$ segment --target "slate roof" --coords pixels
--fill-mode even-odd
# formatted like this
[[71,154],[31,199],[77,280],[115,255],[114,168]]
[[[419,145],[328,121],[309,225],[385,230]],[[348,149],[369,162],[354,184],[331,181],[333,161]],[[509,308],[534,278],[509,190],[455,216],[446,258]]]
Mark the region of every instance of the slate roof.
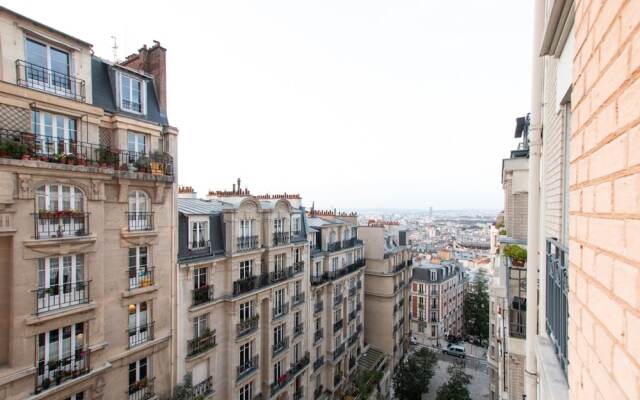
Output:
[[185,215],[207,215],[222,212],[222,203],[216,200],[206,200],[194,198],[178,198],[177,201],[178,212],[179,212]]
[[116,70],[124,71],[129,74],[133,74],[130,69],[121,67],[100,58],[96,56],[92,56],[92,104],[102,108],[107,112],[116,113],[143,120],[163,125],[168,125],[168,120],[166,115],[160,111],[159,103],[156,94],[154,81],[145,75],[137,74],[139,78],[146,82],[146,108],[147,114],[143,115],[129,112],[122,110],[117,106],[116,95]]

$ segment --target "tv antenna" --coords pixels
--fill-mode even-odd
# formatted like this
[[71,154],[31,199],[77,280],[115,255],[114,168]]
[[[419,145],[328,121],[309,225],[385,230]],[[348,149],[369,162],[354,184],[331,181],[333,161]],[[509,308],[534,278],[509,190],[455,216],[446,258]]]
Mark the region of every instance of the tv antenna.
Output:
[[111,38],[113,41],[112,52],[113,50],[113,62],[116,63],[117,63],[117,49],[118,51],[117,39],[115,35],[112,35]]

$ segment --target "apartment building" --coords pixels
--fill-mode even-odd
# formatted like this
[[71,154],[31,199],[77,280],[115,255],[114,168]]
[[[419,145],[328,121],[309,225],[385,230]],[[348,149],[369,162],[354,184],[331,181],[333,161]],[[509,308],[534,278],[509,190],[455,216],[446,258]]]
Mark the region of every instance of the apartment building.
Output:
[[206,398],[251,400],[256,399],[310,398],[312,391],[309,385],[310,369],[309,282],[307,226],[299,195],[253,195],[238,182],[231,191],[210,191],[206,199],[198,199],[191,188],[180,187],[178,202],[179,220],[177,306],[176,364],[177,382],[183,381],[185,374],[191,374],[195,394]]
[[121,64],[110,63],[93,55],[90,44],[0,6],[0,254],[0,399],[138,399],[169,395],[171,388],[171,313],[161,312],[171,308],[175,163],[177,130],[168,124],[165,85],[165,50],[158,42],[151,48],[144,47]]
[[415,263],[412,270],[410,318],[412,335],[417,339],[418,343],[438,347],[446,343],[446,339],[449,335],[454,336],[462,336],[464,323],[463,314],[464,293],[466,280],[461,266],[456,261],[444,261],[438,264],[433,264],[423,259]]
[[313,367],[311,372],[310,385],[313,389],[309,399],[342,398],[342,394],[349,394],[352,388],[359,360],[367,349],[364,343],[364,271],[365,264],[363,242],[358,236],[357,225],[357,214],[313,209],[308,212],[308,237],[310,245],[311,319],[310,337],[311,355]]
[[367,267],[365,271],[365,333],[365,341],[376,349],[386,354],[389,358],[391,371],[395,368],[404,356],[408,347],[407,338],[410,330],[409,315],[409,283],[411,276],[412,257],[407,240],[407,231],[396,221],[370,220],[366,225],[358,226],[358,234],[365,244],[365,256]]

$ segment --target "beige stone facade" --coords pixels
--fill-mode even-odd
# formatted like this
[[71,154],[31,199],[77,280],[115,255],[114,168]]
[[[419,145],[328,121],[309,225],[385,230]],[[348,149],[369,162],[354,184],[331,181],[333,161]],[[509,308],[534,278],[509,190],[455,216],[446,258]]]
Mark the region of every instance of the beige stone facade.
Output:
[[[177,131],[169,126],[154,94],[153,71],[141,71],[107,63],[91,54],[91,45],[0,7],[0,250],[0,399],[136,399],[169,396],[171,388],[171,312],[171,295],[174,246],[174,166],[171,159],[176,155]],[[139,91],[114,98],[111,84],[123,93],[123,81],[148,92]],[[163,62],[165,50],[158,45],[146,50]],[[130,147],[132,136],[139,147]],[[117,78],[109,84],[108,75]]]
[[407,233],[394,221],[368,221],[368,224],[358,227],[358,235],[365,243],[365,255],[367,266],[365,273],[365,341],[376,349],[388,355],[390,362],[390,369],[393,370],[404,356],[409,346],[408,338],[411,327],[410,320],[410,299],[409,294],[411,275],[412,256],[407,244]]

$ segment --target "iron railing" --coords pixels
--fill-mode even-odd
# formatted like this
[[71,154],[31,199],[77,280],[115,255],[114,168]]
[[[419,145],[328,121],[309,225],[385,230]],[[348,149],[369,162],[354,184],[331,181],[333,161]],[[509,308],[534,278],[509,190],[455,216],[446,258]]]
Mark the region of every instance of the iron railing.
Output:
[[236,367],[237,380],[239,380],[246,376],[258,368],[259,361],[259,357],[260,356],[256,355],[242,363]]
[[86,97],[86,85],[84,80],[71,75],[49,69],[42,66],[19,59],[15,61],[17,85],[25,87],[84,102]]
[[213,380],[212,376],[210,376],[203,381],[193,385],[193,394],[196,398],[203,397],[203,398],[209,394],[213,393]]
[[154,386],[154,382],[155,378],[143,378],[134,383],[129,385],[127,393],[128,395],[128,400],[145,400],[153,398],[155,395]]
[[341,294],[339,294],[334,296],[334,306],[336,306],[342,304],[343,300],[343,295]]
[[568,335],[567,325],[569,316],[568,303],[567,297],[569,292],[568,271],[568,249],[556,240],[552,239],[547,239],[546,244],[546,267],[547,271],[546,286],[546,323],[548,335],[554,347],[566,377],[568,364],[568,351],[567,347]]
[[149,231],[154,229],[154,212],[126,212],[128,224],[128,231]]
[[127,272],[128,273],[129,287],[130,290],[139,288],[148,287],[154,285],[154,267],[145,267],[141,268],[129,268]]
[[323,364],[324,366],[324,356],[319,356],[314,362],[313,367],[314,371],[321,367]]
[[357,290],[356,286],[355,286],[348,288],[348,297],[352,297],[356,295]]
[[343,326],[343,319],[339,319],[341,320],[335,322],[333,326],[333,329],[334,333],[341,329]]
[[304,272],[304,261],[295,261],[293,267],[293,273],[296,274]]
[[153,339],[154,337],[154,322],[147,322],[149,323],[139,325],[139,326],[132,327],[127,330],[128,334],[128,347],[132,348]]
[[89,292],[90,281],[83,281],[79,282],[58,284],[47,287],[40,287],[35,290],[36,296],[36,314],[62,309],[82,304],[87,304],[90,300],[90,290]]
[[322,340],[323,334],[323,328],[320,328],[316,330],[314,334],[314,343],[317,343],[321,338]]
[[300,304],[304,303],[305,299],[305,294],[304,292],[300,292],[302,293],[294,294],[291,299],[292,306],[296,306]]
[[188,256],[206,255],[210,253],[211,249],[211,241],[202,239],[200,240],[195,240],[191,241],[188,245],[187,252]]
[[198,354],[202,353],[216,346],[217,345],[216,338],[216,329],[208,331],[197,337],[187,341],[188,349],[187,357],[191,357]]
[[214,297],[214,289],[213,285],[206,285],[192,290],[192,305],[197,305],[213,301]]
[[272,350],[273,356],[275,356],[283,351],[289,347],[289,337],[283,337],[277,342],[272,345]]
[[258,238],[257,234],[252,236],[241,236],[237,238],[237,248],[239,252],[248,251],[252,250],[257,249],[259,244]]
[[290,240],[290,233],[288,232],[275,232],[273,235],[273,245],[276,246],[289,244]]
[[288,303],[284,303],[279,306],[273,307],[272,311],[272,315],[274,320],[282,317],[286,315],[289,311],[289,305]]
[[294,326],[293,335],[295,337],[296,337],[302,334],[304,330],[304,325],[301,323],[297,324],[299,325]]
[[90,370],[90,350],[76,350],[74,354],[67,357],[47,361],[43,360],[38,361],[36,365],[37,372],[36,377],[35,392],[36,394],[69,380],[74,379],[89,372]]
[[240,321],[237,325],[237,333],[238,337],[246,335],[252,332],[258,328],[259,316],[260,315],[256,314],[251,317],[243,321]]
[[84,212],[66,211],[42,211],[34,213],[35,239],[46,239],[72,237],[80,237],[89,235],[89,213]]

